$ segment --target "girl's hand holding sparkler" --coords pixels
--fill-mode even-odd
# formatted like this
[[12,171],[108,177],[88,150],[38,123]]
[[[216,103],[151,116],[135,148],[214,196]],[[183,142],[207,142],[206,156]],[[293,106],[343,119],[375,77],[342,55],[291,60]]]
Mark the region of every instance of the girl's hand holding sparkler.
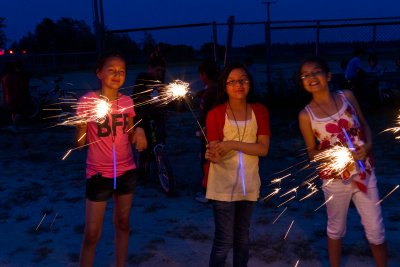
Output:
[[87,123],[85,122],[81,122],[76,124],[75,141],[76,147],[81,147],[86,143],[86,139]]
[[219,143],[217,140],[206,145],[206,149],[207,147],[205,154],[205,158],[210,161],[214,163],[218,163],[221,160],[222,156],[221,154],[216,151],[215,146],[218,142]]
[[362,160],[360,161],[365,161],[365,158],[366,160],[368,154],[371,149],[371,144],[367,143],[364,144],[360,146],[356,145],[355,144],[355,149],[352,153],[355,160],[355,161]]
[[147,148],[148,143],[147,142],[146,136],[144,131],[143,128],[139,127],[136,127],[131,134],[131,143],[136,145],[136,149],[139,151],[142,151]]

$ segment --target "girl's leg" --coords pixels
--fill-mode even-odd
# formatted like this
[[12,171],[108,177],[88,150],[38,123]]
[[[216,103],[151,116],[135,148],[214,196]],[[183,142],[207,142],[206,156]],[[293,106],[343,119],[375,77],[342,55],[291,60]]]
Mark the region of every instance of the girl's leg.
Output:
[[105,201],[97,202],[86,199],[85,223],[84,236],[83,238],[79,262],[81,267],[86,267],[93,266],[95,251],[97,243],[100,239],[105,211],[107,202]]
[[129,220],[133,197],[132,193],[128,194],[120,195],[114,195],[114,216],[115,238],[115,243],[116,267],[121,267],[126,265],[126,261],[128,250],[128,245],[130,229],[130,225]]
[[327,239],[328,241],[328,253],[330,265],[330,267],[340,267],[341,251],[342,248],[341,239],[336,240],[328,237]]
[[215,231],[212,249],[209,263],[209,267],[224,267],[226,259],[230,250],[233,246],[234,230],[235,205],[234,202],[216,201],[212,201],[213,208],[215,227]]
[[341,254],[341,238],[345,235],[346,229],[346,221],[348,210],[350,204],[353,188],[351,184],[343,184],[341,180],[337,180],[327,181],[324,180],[323,188],[325,200],[329,202],[326,203],[327,211],[327,232],[328,254],[329,258],[330,266],[335,267],[340,266]]
[[234,236],[233,259],[233,267],[243,267],[247,265],[249,258],[249,254],[250,242],[249,233],[251,217],[254,209],[255,202],[251,201],[239,201],[235,202],[236,205],[234,229]]
[[385,243],[378,245],[369,244],[377,267],[387,267],[388,265],[388,259],[386,241]]
[[387,250],[385,240],[385,232],[381,210],[381,206],[376,204],[379,200],[379,195],[376,183],[376,176],[372,172],[368,186],[368,190],[367,194],[360,191],[356,192],[353,197],[353,201],[361,218],[361,222],[364,227],[365,233],[368,241],[369,241],[372,254],[375,260],[376,266],[380,267],[383,266],[387,266]]

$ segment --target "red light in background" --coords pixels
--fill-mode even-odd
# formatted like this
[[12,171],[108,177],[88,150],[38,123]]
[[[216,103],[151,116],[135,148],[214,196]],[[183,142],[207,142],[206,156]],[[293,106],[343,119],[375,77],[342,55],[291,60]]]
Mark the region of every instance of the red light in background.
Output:
[[14,51],[13,50],[9,50],[8,54],[9,53],[10,54],[14,54]]
[[22,50],[22,54],[26,54],[28,52],[26,50]]

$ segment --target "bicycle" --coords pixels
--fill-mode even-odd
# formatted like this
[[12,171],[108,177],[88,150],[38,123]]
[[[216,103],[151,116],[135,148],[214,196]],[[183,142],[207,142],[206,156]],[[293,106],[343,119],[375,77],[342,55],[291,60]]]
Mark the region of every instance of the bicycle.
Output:
[[166,195],[171,196],[175,193],[175,189],[174,178],[171,165],[168,156],[165,146],[159,139],[157,132],[156,124],[154,120],[149,120],[147,127],[149,138],[149,146],[148,150],[149,154],[145,155],[145,160],[140,159],[140,155],[143,155],[144,152],[138,154],[137,163],[143,170],[145,177],[153,178],[157,178],[161,186],[161,188]]
[[[31,86],[31,91],[35,91],[32,97],[32,109],[30,117],[33,118],[40,118],[49,121],[55,120],[59,122],[63,121],[66,117],[73,116],[75,112],[74,107],[77,103],[78,97],[76,93],[64,90],[61,84],[63,80],[63,76],[60,76],[53,80],[54,88],[46,91],[38,91],[38,86]],[[74,84],[68,83],[64,83],[67,85],[72,85]]]

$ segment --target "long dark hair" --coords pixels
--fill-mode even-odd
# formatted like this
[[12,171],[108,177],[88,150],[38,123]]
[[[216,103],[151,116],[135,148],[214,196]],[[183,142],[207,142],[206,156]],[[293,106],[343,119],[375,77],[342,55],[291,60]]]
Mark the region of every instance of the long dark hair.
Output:
[[218,93],[218,103],[223,103],[227,101],[229,97],[226,91],[226,87],[227,85],[226,83],[229,76],[231,72],[235,69],[240,69],[244,70],[248,78],[249,82],[249,92],[246,98],[247,102],[254,102],[254,83],[253,78],[251,74],[245,65],[241,63],[234,63],[227,65],[222,72],[222,73],[219,80]]

